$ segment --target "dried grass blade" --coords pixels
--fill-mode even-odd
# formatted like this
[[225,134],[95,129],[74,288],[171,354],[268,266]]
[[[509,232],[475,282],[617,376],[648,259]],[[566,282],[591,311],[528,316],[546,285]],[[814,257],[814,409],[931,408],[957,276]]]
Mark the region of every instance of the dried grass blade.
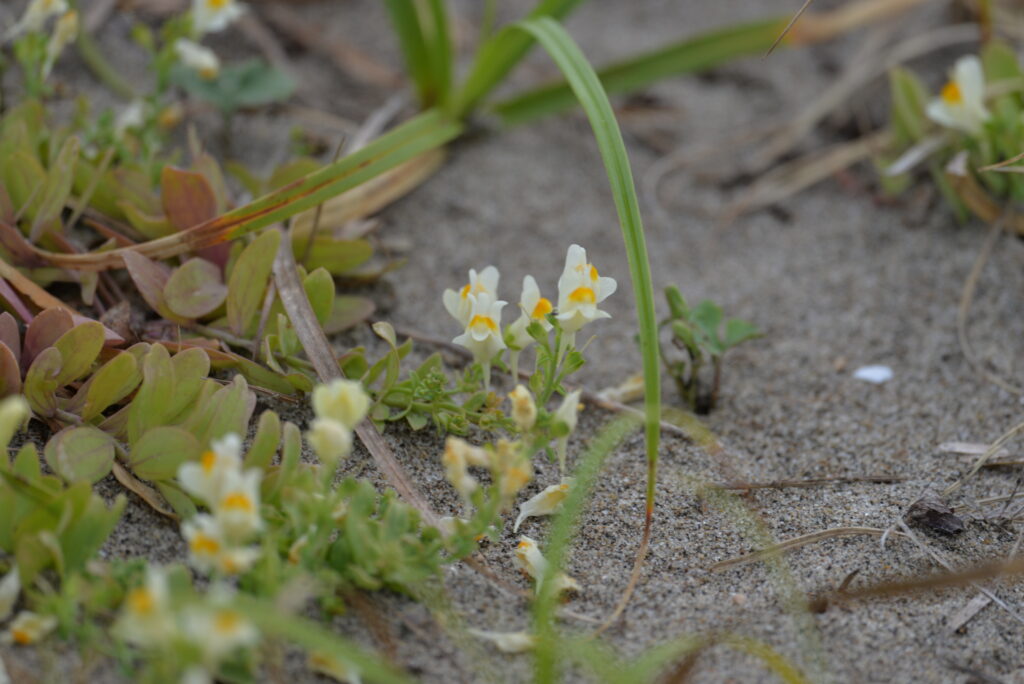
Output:
[[[708,568],[713,571],[718,571],[735,566],[762,560],[788,550],[794,549],[815,542],[835,537],[864,535],[883,536],[887,531],[883,529],[856,526],[833,528],[797,537],[755,552],[716,563]],[[897,532],[889,532],[889,536],[905,536],[904,534]]]

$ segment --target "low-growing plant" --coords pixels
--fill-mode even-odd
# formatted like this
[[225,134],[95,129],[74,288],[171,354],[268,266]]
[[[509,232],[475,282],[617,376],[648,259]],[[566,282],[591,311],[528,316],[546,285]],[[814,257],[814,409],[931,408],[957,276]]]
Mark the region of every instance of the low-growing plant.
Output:
[[[703,300],[691,309],[676,286],[668,286],[665,293],[670,315],[659,324],[659,328],[668,328],[671,333],[670,343],[684,354],[680,359],[662,345],[661,356],[666,370],[675,383],[681,399],[696,413],[707,413],[715,407],[719,395],[723,357],[731,348],[760,335],[756,326],[744,320],[733,318],[725,320],[720,306],[710,300]],[[710,380],[701,372],[709,364],[711,375]]]

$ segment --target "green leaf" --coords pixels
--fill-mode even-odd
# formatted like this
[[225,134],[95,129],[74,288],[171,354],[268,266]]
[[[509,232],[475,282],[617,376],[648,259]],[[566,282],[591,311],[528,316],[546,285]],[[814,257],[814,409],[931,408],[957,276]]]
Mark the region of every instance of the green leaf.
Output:
[[212,313],[223,303],[227,295],[228,289],[222,282],[220,269],[216,264],[198,257],[189,260],[171,274],[164,286],[163,295],[167,305],[172,311],[186,318],[197,319]]
[[300,157],[286,162],[276,168],[266,183],[267,190],[276,190],[294,182],[300,181],[304,177],[317,171],[321,168],[321,164],[317,159],[310,157]]
[[255,407],[255,397],[249,389],[244,377],[236,375],[230,384],[219,389],[201,404],[186,423],[184,427],[195,435],[201,444],[205,445],[229,433],[246,434],[249,420]]
[[520,22],[516,26],[538,40],[563,72],[584,109],[591,124],[609,179],[624,240],[634,292],[645,388],[645,430],[648,467],[646,500],[648,513],[653,509],[660,430],[660,379],[658,333],[649,263],[637,196],[624,143],[611,106],[594,71],[566,31],[549,17]]
[[0,343],[0,398],[6,397],[20,393],[22,385],[20,367],[18,361],[11,350],[6,344]]
[[132,227],[148,239],[154,239],[168,235],[174,232],[174,228],[165,215],[153,215],[147,214],[130,202],[122,199],[116,203]]
[[95,483],[110,473],[115,456],[113,439],[103,431],[91,426],[67,428],[59,432],[48,441],[44,450],[44,454],[47,463],[53,471],[68,483],[80,482]]
[[[324,332],[329,335],[335,334],[351,328],[368,320],[375,310],[375,304],[370,298],[352,295],[340,295],[335,298],[329,319],[323,323]],[[358,377],[362,373],[358,373],[351,377]]]
[[187,461],[198,459],[204,449],[196,438],[188,431],[178,427],[160,426],[147,431],[132,447],[130,457],[130,466],[134,474],[141,478],[153,481],[170,480],[175,477],[181,464]]
[[[131,353],[118,353],[94,373],[76,395],[72,410],[77,410],[79,400],[82,420],[88,421],[98,416],[109,407],[125,398],[138,386],[142,379],[136,359]],[[82,399],[78,400],[79,395]]]
[[702,300],[691,312],[690,320],[697,326],[710,341],[714,342],[718,342],[718,331],[723,318],[723,311],[716,303],[711,300]]
[[110,507],[98,496],[92,493],[86,482],[82,482],[69,490],[68,496],[75,499],[72,505],[73,514],[68,524],[60,534],[60,547],[63,557],[66,576],[79,572],[92,560],[110,535],[120,519],[127,501],[124,495],[118,495]]
[[265,472],[271,464],[278,450],[281,436],[281,424],[278,415],[273,411],[268,409],[261,414],[257,430],[249,450],[245,457],[244,464],[246,468],[257,467]]
[[328,271],[322,268],[318,268],[307,275],[303,282],[305,292],[318,322],[323,326],[329,320],[335,300],[335,288],[333,279]]
[[201,173],[180,169],[168,164],[164,166],[161,175],[161,194],[163,209],[171,226],[176,230],[185,230],[217,217],[217,201],[213,188]]
[[29,239],[35,243],[46,229],[60,229],[60,214],[67,202],[72,188],[75,166],[79,157],[80,143],[76,136],[71,136],[66,139],[59,152],[55,161],[48,170],[46,183],[43,189],[37,212],[29,233]]
[[[532,46],[536,34],[529,31],[522,32],[509,30],[503,30],[492,37],[480,47],[472,67],[457,97],[455,111],[458,116],[464,116],[495,87],[499,84],[512,69],[526,54]],[[579,4],[581,0],[541,0],[528,15],[527,21],[543,18],[561,19]]]
[[192,94],[211,103],[227,114],[241,108],[257,107],[288,99],[295,88],[295,83],[286,73],[259,59],[251,59],[244,62],[223,68],[215,79],[205,79],[194,70],[178,65],[172,70],[172,80]]
[[685,299],[675,285],[673,285],[665,288],[665,294],[672,318],[679,319],[685,319],[690,311]]
[[227,317],[230,328],[238,335],[246,334],[262,304],[275,256],[280,243],[281,233],[276,230],[268,230],[258,237],[244,249],[232,268],[228,283],[227,306]]
[[760,332],[755,324],[739,319],[730,319],[726,322],[723,343],[726,348],[735,346],[747,340],[755,338],[759,336]]
[[[741,56],[764,54],[776,40],[788,21],[788,17],[770,19],[738,24],[699,35],[666,45],[599,69],[596,75],[607,94],[634,92],[670,76],[703,71]],[[567,82],[546,85],[500,102],[493,108],[507,125],[517,124],[570,107],[574,104],[573,90]]]
[[[373,246],[365,239],[347,240],[339,240],[327,235],[319,235],[314,238],[304,263],[307,269],[311,271],[321,268],[336,276],[343,276],[350,273],[369,260],[373,254]],[[306,245],[306,239],[295,238],[292,243],[296,253],[301,254]]]
[[928,93],[924,86],[912,72],[901,67],[894,67],[889,74],[891,105],[891,119],[897,140],[905,144],[909,144],[920,141],[930,125],[925,115],[925,107],[928,100]]
[[32,363],[26,375],[23,387],[23,393],[31,408],[38,416],[49,417],[55,413],[57,406],[57,399],[55,394],[58,387],[57,378],[61,370],[63,362],[60,352],[52,346],[41,352]]
[[59,338],[53,345],[60,353],[63,363],[60,371],[56,379],[58,386],[62,386],[80,378],[87,373],[98,356],[103,346],[105,337],[103,325],[96,321],[91,321],[84,323],[78,324]]
[[182,489],[172,482],[164,481],[159,481],[154,483],[160,493],[171,506],[178,515],[185,519],[189,519],[198,513],[197,508],[192,500]]

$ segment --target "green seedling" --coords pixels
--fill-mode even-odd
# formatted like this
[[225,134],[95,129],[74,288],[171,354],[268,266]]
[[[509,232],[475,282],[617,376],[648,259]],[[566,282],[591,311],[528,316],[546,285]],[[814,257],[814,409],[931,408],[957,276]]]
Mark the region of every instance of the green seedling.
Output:
[[[756,326],[741,319],[723,320],[723,310],[711,300],[704,300],[691,309],[676,286],[670,286],[664,291],[671,315],[659,323],[659,329],[668,328],[671,333],[671,345],[685,354],[681,359],[662,345],[661,355],[664,366],[676,385],[682,400],[696,413],[706,413],[714,408],[719,395],[723,357],[732,348],[746,341],[761,336]],[[710,366],[711,378],[707,379],[702,371]]]

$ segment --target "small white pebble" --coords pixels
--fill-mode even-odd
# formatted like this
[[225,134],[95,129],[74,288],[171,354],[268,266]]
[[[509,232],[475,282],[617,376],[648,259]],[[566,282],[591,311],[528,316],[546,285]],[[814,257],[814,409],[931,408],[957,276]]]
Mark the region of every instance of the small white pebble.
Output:
[[854,371],[853,376],[856,379],[878,384],[884,383],[892,379],[893,375],[893,371],[890,367],[882,365],[870,365],[861,367]]
[[745,594],[741,593],[734,593],[730,595],[732,603],[737,606],[743,606],[747,603],[747,598]]

